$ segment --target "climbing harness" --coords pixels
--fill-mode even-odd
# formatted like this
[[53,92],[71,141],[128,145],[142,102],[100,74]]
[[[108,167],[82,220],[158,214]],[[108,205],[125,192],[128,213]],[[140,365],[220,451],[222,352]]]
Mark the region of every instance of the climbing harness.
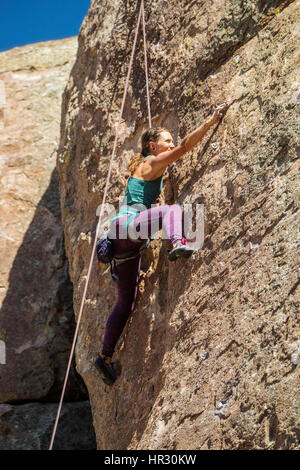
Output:
[[[49,450],[52,450],[63,400],[67,382],[73,357],[81,319],[84,305],[93,262],[97,239],[97,235],[100,228],[104,210],[105,203],[107,195],[113,160],[115,156],[121,121],[124,109],[125,103],[133,62],[141,19],[142,19],[142,23],[144,44],[145,66],[148,113],[149,127],[151,127],[150,98],[149,91],[148,69],[147,64],[146,34],[144,4],[144,0],[141,0],[140,7],[133,45],[126,80],[120,113],[119,115],[111,158],[103,196],[99,218],[95,234],[94,242],[89,265],[83,294],[72,345],[66,372],[62,391],[56,418],[50,442]],[[133,310],[137,294],[138,288],[138,282],[141,263],[141,256],[139,262],[137,280],[134,298],[132,305]]]
[[118,282],[118,279],[116,266],[124,262],[135,258],[139,255],[142,250],[146,249],[151,245],[151,241],[155,238],[151,236],[149,240],[144,240],[140,247],[136,249],[129,252],[124,253],[123,255],[115,256],[113,251],[113,247],[112,243],[107,234],[103,238],[99,239],[96,244],[96,252],[98,261],[104,264],[110,264],[110,270],[111,276],[114,282]]

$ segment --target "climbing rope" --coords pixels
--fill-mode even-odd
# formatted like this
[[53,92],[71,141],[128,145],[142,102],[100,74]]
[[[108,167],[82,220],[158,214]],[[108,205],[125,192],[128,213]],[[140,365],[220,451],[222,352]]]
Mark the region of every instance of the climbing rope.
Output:
[[139,13],[131,55],[124,91],[122,103],[117,125],[112,154],[111,157],[110,162],[100,213],[95,235],[90,262],[87,275],[79,313],[68,363],[59,405],[50,443],[49,450],[52,450],[57,428],[59,418],[61,411],[64,396],[74,352],[84,305],[93,262],[97,239],[98,230],[100,228],[104,210],[104,207],[107,195],[113,160],[115,156],[119,133],[121,120],[123,114],[126,97],[129,84],[129,80],[133,63],[140,24],[142,18],[144,45],[145,67],[147,96],[148,112],[149,127],[151,127],[150,98],[149,91],[148,69],[147,64],[146,32],[145,21],[144,0],[141,0]]
[[141,1],[142,22],[143,30],[144,46],[144,50],[145,70],[146,82],[147,100],[148,112],[149,128],[151,128],[152,127],[151,120],[150,97],[149,88],[148,68],[147,61],[147,57],[146,36],[145,16],[144,5],[144,0]]

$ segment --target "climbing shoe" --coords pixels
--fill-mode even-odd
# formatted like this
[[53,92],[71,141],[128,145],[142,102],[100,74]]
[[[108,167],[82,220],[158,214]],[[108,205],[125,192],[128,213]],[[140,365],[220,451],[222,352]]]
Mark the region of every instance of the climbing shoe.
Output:
[[174,261],[180,257],[189,258],[195,250],[193,248],[186,245],[186,239],[182,238],[180,241],[176,242],[175,247],[171,250],[169,252],[168,258],[170,261]]
[[109,385],[113,385],[117,377],[115,368],[114,363],[110,363],[110,364],[106,363],[104,359],[100,356],[96,359],[95,364],[96,368],[100,371],[100,375],[105,384]]

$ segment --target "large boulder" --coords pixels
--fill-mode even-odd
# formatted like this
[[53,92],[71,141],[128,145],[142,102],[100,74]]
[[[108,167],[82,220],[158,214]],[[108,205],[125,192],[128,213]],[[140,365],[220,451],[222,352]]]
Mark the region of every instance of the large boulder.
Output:
[[[0,353],[0,439],[0,449],[5,450],[39,450],[48,449],[55,420],[75,327],[73,305],[73,287],[68,275],[68,262],[65,255],[55,154],[59,138],[61,96],[76,56],[77,37],[64,40],[35,44],[0,53],[0,172],[1,182],[0,199],[1,228],[0,237],[1,270]],[[73,363],[57,430],[53,449],[95,449],[95,439],[87,390]]]
[[[64,40],[35,44],[0,53],[0,138],[1,188],[0,193],[1,235],[1,286],[0,339],[5,356],[0,363],[0,402],[34,401],[39,399],[58,400],[60,395],[74,329],[73,288],[68,275],[68,262],[65,255],[58,186],[58,179],[55,167],[55,152],[59,138],[61,96],[76,56],[77,37]],[[73,368],[66,395],[67,399],[86,399],[87,395],[81,380]]]
[[[221,123],[211,130],[200,145],[171,166],[165,180],[165,190],[161,203],[204,204],[204,246],[188,261],[167,262],[167,241],[156,240],[144,257],[137,307],[119,342],[115,358],[123,371],[112,389],[104,385],[93,364],[100,348],[106,321],[116,298],[115,288],[106,269],[94,263],[79,331],[76,355],[78,369],[89,389],[98,449],[299,449],[299,330],[298,227],[299,123],[298,119],[300,87],[296,62],[299,52],[299,1],[213,1],[159,0],[146,3],[147,37],[153,124],[167,126],[178,141],[202,122],[212,111],[214,106],[230,98],[235,100]],[[74,309],[77,317],[83,293],[97,221],[96,210],[102,200],[138,12],[136,2],[93,1],[80,31],[78,55],[63,96],[61,138],[57,159],[66,250],[74,293]],[[125,189],[125,170],[131,155],[139,149],[139,138],[148,125],[142,37],[140,33],[107,199],[116,209]]]

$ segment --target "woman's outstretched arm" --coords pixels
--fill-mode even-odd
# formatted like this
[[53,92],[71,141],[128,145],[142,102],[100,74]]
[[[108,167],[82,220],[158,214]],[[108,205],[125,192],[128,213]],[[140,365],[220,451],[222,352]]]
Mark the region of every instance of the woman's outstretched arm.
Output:
[[207,132],[209,128],[218,122],[224,112],[227,110],[231,103],[227,102],[217,107],[212,116],[206,120],[203,124],[190,133],[186,135],[179,145],[178,145],[171,150],[162,153],[155,157],[151,163],[153,169],[158,170],[165,168],[170,164],[177,160],[194,147],[200,142]]

